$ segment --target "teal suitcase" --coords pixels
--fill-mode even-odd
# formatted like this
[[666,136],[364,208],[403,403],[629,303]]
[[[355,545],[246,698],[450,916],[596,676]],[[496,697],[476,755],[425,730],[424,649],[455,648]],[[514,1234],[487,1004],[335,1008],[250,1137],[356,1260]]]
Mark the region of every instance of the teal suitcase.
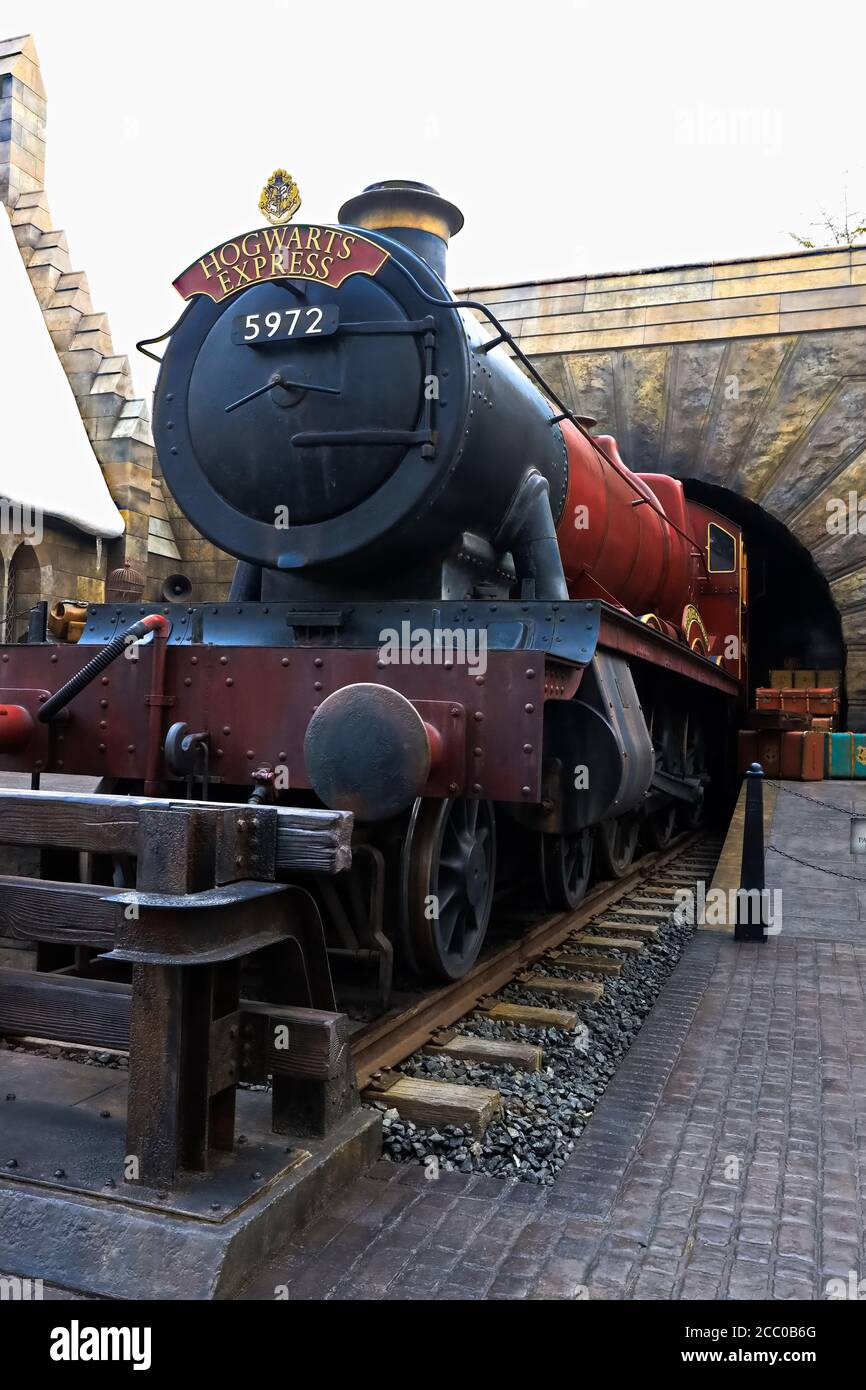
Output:
[[845,779],[866,778],[866,733],[846,733],[826,733],[825,738],[825,773],[827,777]]

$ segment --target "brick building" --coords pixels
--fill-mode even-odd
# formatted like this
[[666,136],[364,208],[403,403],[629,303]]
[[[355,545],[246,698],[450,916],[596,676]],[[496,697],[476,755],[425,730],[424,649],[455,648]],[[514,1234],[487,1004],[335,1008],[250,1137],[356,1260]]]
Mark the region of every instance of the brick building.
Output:
[[[180,513],[163,484],[154,452],[146,401],[136,396],[128,356],[115,351],[107,315],[93,308],[86,275],[71,259],[66,233],[56,229],[45,187],[46,96],[33,39],[26,36],[0,41],[0,198],[12,227],[0,226],[0,290],[5,305],[15,304],[15,319],[6,313],[3,320],[4,364],[0,371],[0,489],[6,509],[0,521],[2,584],[0,610],[6,641],[20,636],[29,606],[38,599],[100,601],[112,593],[142,591],[145,598],[159,598],[168,574],[186,574],[196,599],[224,598],[235,562],[202,539]],[[35,509],[43,515],[39,536],[26,537],[17,523],[22,506],[25,522]]]

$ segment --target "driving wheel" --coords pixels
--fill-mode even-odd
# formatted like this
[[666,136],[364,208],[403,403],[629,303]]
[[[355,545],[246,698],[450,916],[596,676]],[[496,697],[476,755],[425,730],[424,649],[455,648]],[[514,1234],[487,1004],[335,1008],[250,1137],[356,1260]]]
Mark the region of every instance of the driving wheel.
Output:
[[586,891],[592,864],[594,833],[593,829],[588,828],[573,835],[542,834],[542,874],[545,899],[549,907],[555,910],[572,910],[578,906]]
[[496,860],[495,812],[490,801],[455,798],[442,801],[425,798],[416,800],[403,848],[402,931],[415,967],[424,980],[451,981],[464,976],[477,959],[488,927],[493,900]]
[[606,821],[599,826],[596,843],[596,852],[600,877],[618,879],[626,874],[634,858],[637,845],[640,821],[637,814],[632,812],[612,820]]

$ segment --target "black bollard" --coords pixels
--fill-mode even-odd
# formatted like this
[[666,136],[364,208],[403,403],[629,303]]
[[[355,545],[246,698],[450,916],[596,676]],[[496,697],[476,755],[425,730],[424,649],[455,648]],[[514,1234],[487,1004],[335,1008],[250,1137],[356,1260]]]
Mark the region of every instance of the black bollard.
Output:
[[[765,883],[763,805],[763,769],[759,763],[753,763],[746,773],[746,798],[744,819],[740,890],[737,897],[735,940],[742,941],[766,942],[766,924],[764,920],[764,891]],[[754,899],[751,895],[757,890],[758,913],[753,910]]]

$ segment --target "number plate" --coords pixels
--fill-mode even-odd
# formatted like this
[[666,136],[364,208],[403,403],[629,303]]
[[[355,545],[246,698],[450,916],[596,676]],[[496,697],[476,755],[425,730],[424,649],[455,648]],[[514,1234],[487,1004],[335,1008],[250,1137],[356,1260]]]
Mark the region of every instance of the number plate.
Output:
[[332,304],[271,309],[233,317],[231,341],[236,345],[259,346],[284,342],[289,339],[302,339],[310,340],[334,334],[339,326],[339,306]]

